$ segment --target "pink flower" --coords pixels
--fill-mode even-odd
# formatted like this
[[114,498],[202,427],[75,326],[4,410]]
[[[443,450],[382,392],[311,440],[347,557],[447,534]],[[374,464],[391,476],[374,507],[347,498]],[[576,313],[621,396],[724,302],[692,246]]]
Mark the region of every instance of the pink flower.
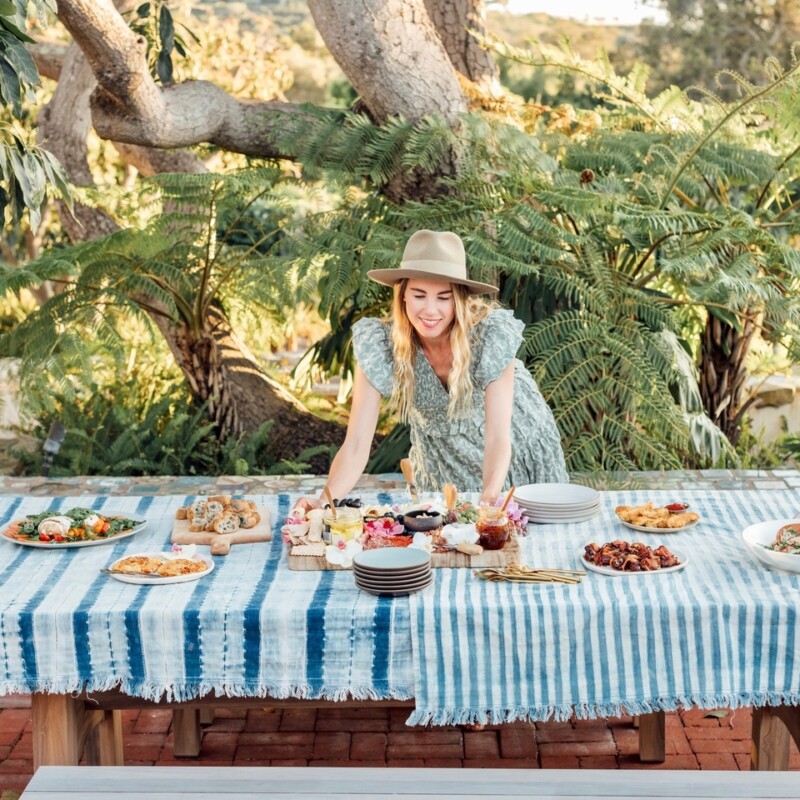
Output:
[[382,517],[374,520],[368,520],[365,524],[368,533],[373,536],[391,536],[403,533],[404,529],[403,525],[397,522],[394,518]]

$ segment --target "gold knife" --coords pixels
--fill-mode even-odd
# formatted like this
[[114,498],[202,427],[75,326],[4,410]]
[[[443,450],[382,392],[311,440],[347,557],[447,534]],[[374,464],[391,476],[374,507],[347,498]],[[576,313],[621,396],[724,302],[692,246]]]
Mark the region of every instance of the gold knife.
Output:
[[419,500],[417,490],[414,479],[414,470],[410,459],[405,458],[400,461],[401,470],[407,482],[407,487],[414,504],[418,504]]

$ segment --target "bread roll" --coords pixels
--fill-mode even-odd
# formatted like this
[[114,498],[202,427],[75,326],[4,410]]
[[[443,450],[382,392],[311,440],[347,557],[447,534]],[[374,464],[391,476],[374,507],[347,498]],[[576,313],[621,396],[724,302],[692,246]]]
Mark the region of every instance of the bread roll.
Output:
[[240,528],[238,515],[230,513],[226,513],[219,517],[213,524],[213,529],[216,533],[223,534],[232,533]]

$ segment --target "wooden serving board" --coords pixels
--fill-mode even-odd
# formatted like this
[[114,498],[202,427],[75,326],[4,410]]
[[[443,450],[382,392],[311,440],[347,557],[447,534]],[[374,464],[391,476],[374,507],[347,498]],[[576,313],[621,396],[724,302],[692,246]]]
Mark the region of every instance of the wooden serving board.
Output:
[[231,546],[235,544],[271,541],[273,536],[270,511],[266,506],[258,509],[261,519],[257,525],[251,528],[237,530],[226,534],[204,531],[194,532],[189,530],[189,521],[185,519],[174,519],[171,541],[177,544],[211,545],[211,554],[218,555],[224,555],[228,553]]
[[[482,554],[472,556],[455,551],[447,551],[443,553],[432,553],[431,564],[433,568],[478,568],[494,566],[504,566],[514,563],[519,563],[521,558],[521,552],[518,540],[515,535],[501,550],[491,551],[485,550]],[[351,569],[330,564],[323,556],[293,556],[290,551],[288,558],[288,569],[302,571],[317,571]]]

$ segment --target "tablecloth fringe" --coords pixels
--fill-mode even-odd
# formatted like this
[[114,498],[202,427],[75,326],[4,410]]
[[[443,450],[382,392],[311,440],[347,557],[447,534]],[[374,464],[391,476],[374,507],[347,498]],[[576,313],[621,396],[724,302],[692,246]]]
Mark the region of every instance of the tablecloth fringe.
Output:
[[612,718],[650,714],[659,711],[674,711],[695,707],[703,709],[732,708],[785,705],[794,706],[800,705],[800,693],[759,692],[738,694],[732,693],[701,693],[684,695],[678,698],[659,698],[641,701],[633,700],[602,704],[583,703],[575,705],[519,706],[511,708],[469,708],[455,709],[433,708],[416,708],[405,722],[410,726],[444,726],[478,724],[499,724],[515,722],[540,722],[553,721],[562,722],[574,719]]
[[408,700],[413,698],[413,691],[400,689],[380,691],[370,686],[336,688],[312,686],[308,684],[262,683],[219,681],[185,684],[176,682],[166,685],[162,683],[121,679],[115,676],[85,682],[72,678],[42,681],[0,681],[0,695],[27,694],[34,692],[75,696],[84,692],[88,694],[118,690],[128,695],[154,702],[187,702],[214,693],[222,697],[249,697],[258,698],[322,700],[340,702],[347,700]]

